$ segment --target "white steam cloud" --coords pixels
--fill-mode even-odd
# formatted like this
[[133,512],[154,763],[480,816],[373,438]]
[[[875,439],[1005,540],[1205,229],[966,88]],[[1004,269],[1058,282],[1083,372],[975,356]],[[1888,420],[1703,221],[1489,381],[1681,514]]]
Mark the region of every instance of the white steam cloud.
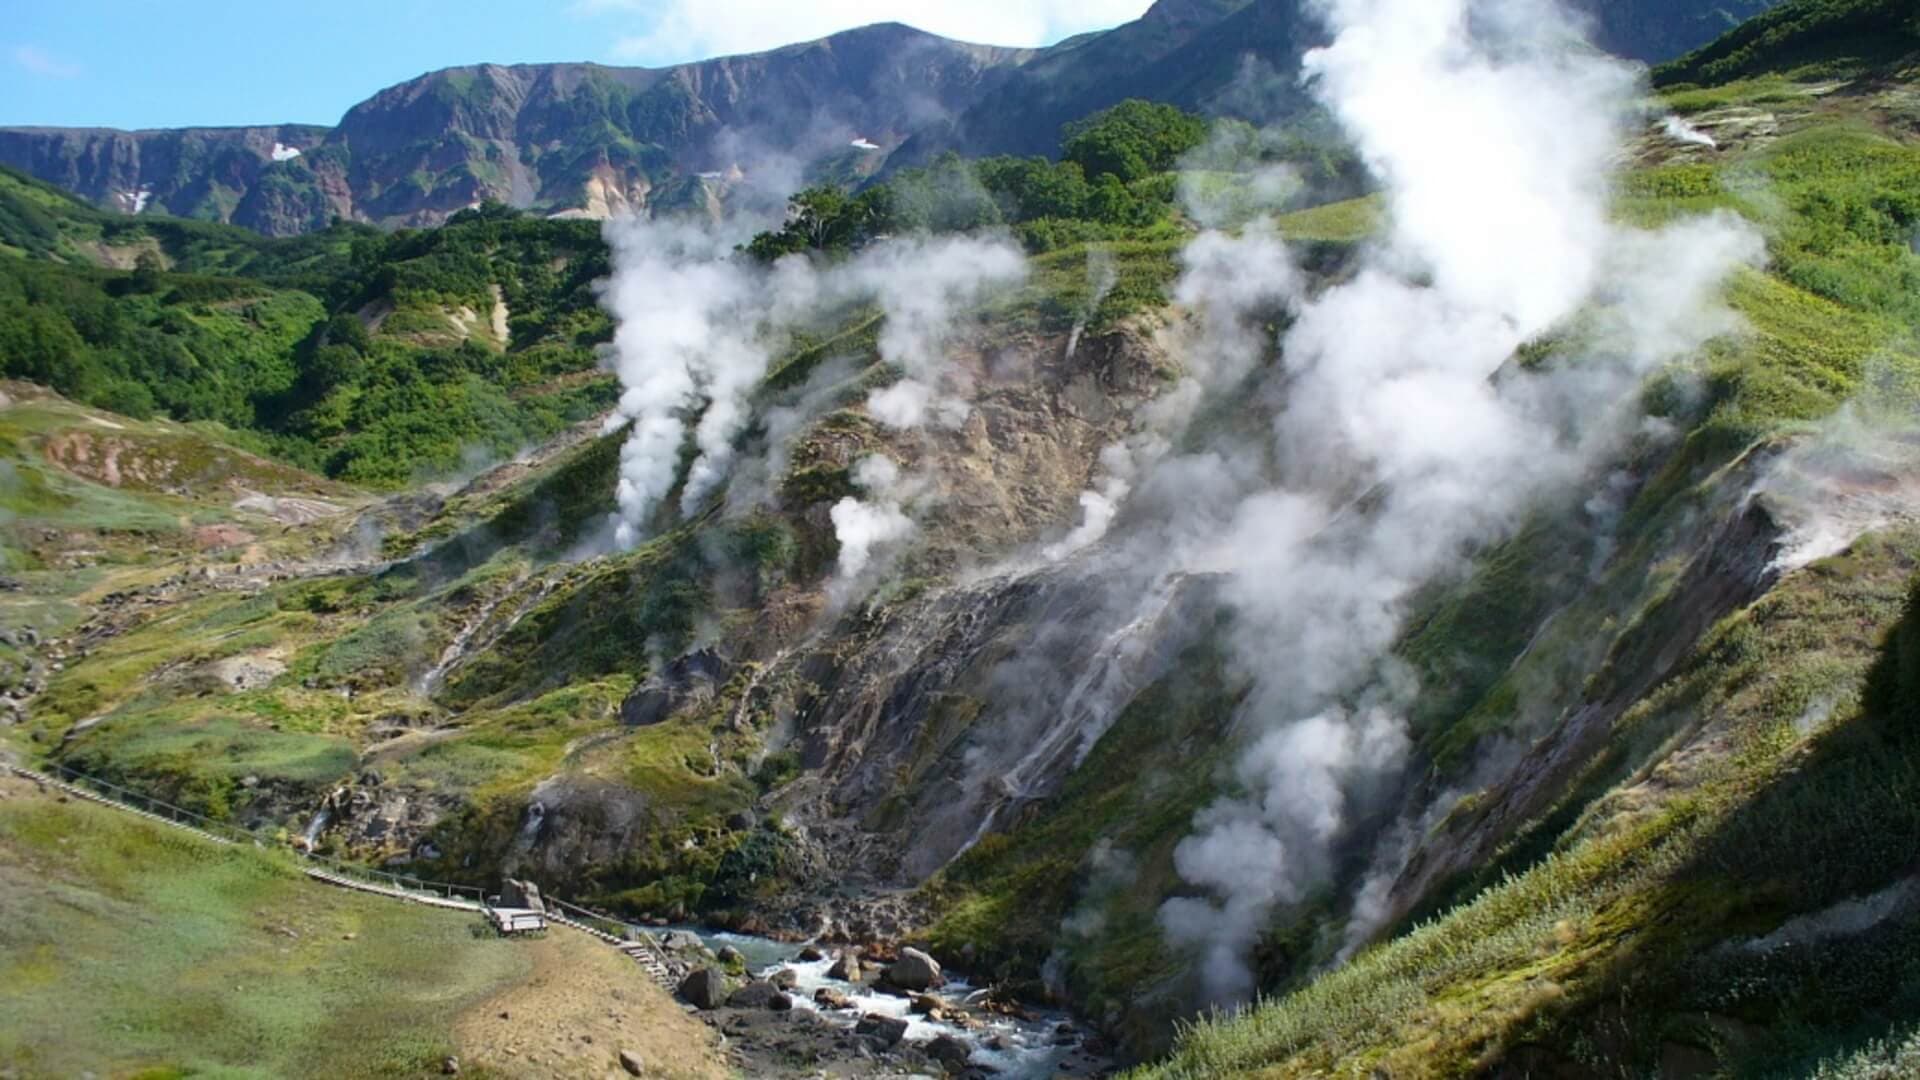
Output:
[[[1235,648],[1248,671],[1262,674],[1241,716],[1256,737],[1234,766],[1234,794],[1205,809],[1174,855],[1179,874],[1201,894],[1169,900],[1161,914],[1170,941],[1202,952],[1205,989],[1217,1001],[1245,1000],[1254,986],[1243,959],[1275,911],[1330,880],[1335,852],[1357,816],[1376,810],[1409,748],[1401,713],[1417,689],[1408,671],[1387,658],[1412,594],[1510,530],[1541,491],[1578,481],[1634,430],[1630,408],[1642,376],[1732,325],[1716,305],[1718,285],[1733,268],[1764,256],[1758,237],[1729,217],[1687,222],[1653,234],[1625,231],[1608,220],[1610,163],[1633,119],[1637,71],[1577,45],[1576,22],[1553,0],[1320,0],[1334,42],[1306,59],[1312,86],[1386,188],[1390,229],[1350,279],[1311,299],[1271,230],[1202,235],[1189,253],[1179,298],[1199,315],[1204,355],[1190,363],[1212,387],[1231,386],[1252,372],[1272,340],[1258,328],[1275,306],[1291,308],[1269,461],[1280,484],[1245,490],[1206,538],[1186,544],[1187,569],[1223,573],[1237,614]],[[1520,371],[1510,363],[1522,344],[1563,337],[1546,371]],[[1170,457],[1157,470],[1183,479],[1146,488],[1176,491],[1205,469]]]
[[1668,116],[1663,120],[1662,129],[1665,135],[1672,140],[1683,144],[1701,146],[1712,149],[1718,149],[1718,142],[1711,136],[1678,116]]
[[603,288],[602,300],[618,322],[612,353],[613,367],[624,388],[612,426],[631,422],[630,437],[622,449],[617,492],[616,545],[628,549],[640,541],[655,510],[674,486],[687,427],[685,414],[703,395],[709,403],[694,434],[699,453],[682,494],[682,509],[698,507],[726,473],[734,437],[744,422],[745,396],[765,373],[770,354],[759,312],[765,301],[764,277],[734,259],[728,238],[692,224],[632,219],[607,228],[616,271]]
[[849,496],[840,500],[830,511],[839,544],[836,587],[842,591],[867,571],[875,559],[876,550],[902,542],[916,533],[916,525],[905,511],[904,504],[919,492],[919,484],[903,478],[896,463],[883,455],[873,455],[859,461],[853,472],[853,484],[869,496],[866,501]]
[[[942,350],[957,319],[994,289],[1021,281],[1027,270],[1021,251],[1002,238],[914,238],[878,245],[847,261],[822,268],[797,255],[765,267],[735,252],[738,235],[696,223],[629,219],[608,226],[616,271],[603,287],[602,301],[618,322],[610,360],[624,390],[608,430],[631,424],[621,456],[613,531],[616,547],[629,549],[644,539],[657,511],[675,486],[689,433],[696,453],[680,492],[679,509],[687,517],[705,507],[726,484],[735,465],[736,445],[750,418],[750,397],[791,331],[810,319],[864,304],[877,305],[885,318],[878,343],[882,360],[903,370],[903,379],[869,396],[867,409],[885,425],[913,429],[932,422],[955,426],[968,416],[971,389],[957,369],[943,362]],[[859,509],[835,518],[859,521]]]
[[969,414],[971,390],[960,370],[946,363],[943,350],[956,318],[994,289],[1018,283],[1028,272],[1023,253],[1009,242],[948,237],[881,246],[862,256],[844,272],[854,288],[877,298],[886,319],[878,341],[882,360],[905,371],[904,379],[869,396],[868,411],[889,427],[908,429],[925,426],[931,420],[950,428],[961,426]]

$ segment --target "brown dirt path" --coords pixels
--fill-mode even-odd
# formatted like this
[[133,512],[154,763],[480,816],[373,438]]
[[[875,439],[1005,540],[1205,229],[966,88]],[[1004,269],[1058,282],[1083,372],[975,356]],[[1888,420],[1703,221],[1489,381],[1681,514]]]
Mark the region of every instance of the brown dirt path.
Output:
[[713,1032],[652,983],[639,965],[581,934],[555,927],[538,941],[502,943],[508,947],[526,947],[534,953],[531,976],[468,1010],[456,1023],[453,1037],[460,1050],[461,1075],[476,1071],[516,1077],[627,1078],[617,1058],[623,1049],[637,1054],[644,1064],[644,1077],[720,1079],[729,1076]]

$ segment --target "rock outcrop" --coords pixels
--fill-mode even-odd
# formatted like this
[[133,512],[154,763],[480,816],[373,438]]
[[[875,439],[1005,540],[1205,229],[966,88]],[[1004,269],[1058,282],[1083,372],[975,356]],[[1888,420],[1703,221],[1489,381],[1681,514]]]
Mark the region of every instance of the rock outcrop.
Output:
[[703,1010],[714,1010],[728,1003],[729,996],[725,976],[712,968],[702,967],[688,974],[680,983],[676,992],[684,1000]]
[[662,672],[646,680],[626,698],[621,707],[621,721],[629,726],[642,727],[657,724],[683,709],[696,708],[715,699],[717,692],[730,675],[731,665],[714,650],[702,649],[685,655],[670,662]]
[[511,908],[522,908],[544,913],[546,909],[538,886],[532,882],[508,878],[503,883],[500,895],[500,906]]

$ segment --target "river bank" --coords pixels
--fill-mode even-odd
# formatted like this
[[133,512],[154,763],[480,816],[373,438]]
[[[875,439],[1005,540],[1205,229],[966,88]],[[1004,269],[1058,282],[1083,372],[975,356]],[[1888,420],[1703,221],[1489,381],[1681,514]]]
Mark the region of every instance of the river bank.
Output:
[[711,963],[689,966],[736,973],[725,979],[728,994],[710,1009],[687,1005],[721,1036],[731,1062],[751,1075],[865,1076],[941,1075],[1029,1080],[1044,1077],[1101,1077],[1115,1070],[1104,1041],[1066,1013],[1009,1002],[951,972],[942,972],[940,984],[915,992],[887,984],[881,956],[861,956],[858,950],[828,949],[696,926],[655,931],[671,955],[712,957]]

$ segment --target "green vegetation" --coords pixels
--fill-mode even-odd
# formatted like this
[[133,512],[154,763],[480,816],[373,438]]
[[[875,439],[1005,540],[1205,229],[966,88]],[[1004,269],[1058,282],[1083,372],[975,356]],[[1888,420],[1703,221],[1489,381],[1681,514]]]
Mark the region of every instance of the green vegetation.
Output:
[[454,1051],[452,1022],[464,1009],[526,976],[532,965],[526,949],[474,935],[472,921],[451,913],[318,888],[283,859],[246,848],[221,847],[81,801],[59,803],[17,784],[0,807],[0,1011],[0,1068],[32,1075],[186,1076],[429,1075]]
[[1183,157],[1206,141],[1209,131],[1205,121],[1171,106],[1130,99],[1087,118],[1065,126],[1060,153],[1064,162],[1078,164],[1088,179],[1097,182],[1110,175],[1123,183],[1133,183],[1154,174],[1171,171]]
[[[606,250],[593,223],[539,221],[493,207],[462,213],[441,230],[387,234],[347,225],[281,242],[207,223],[107,216],[14,174],[0,173],[0,245],[28,258],[0,254],[0,377],[27,379],[124,415],[214,422],[258,436],[260,448],[300,465],[360,484],[386,488],[461,468],[477,455],[496,456],[544,438],[603,409],[613,398],[612,380],[594,375],[593,347],[610,336],[610,323],[595,303],[590,284],[607,272]],[[128,252],[131,270],[99,269],[87,252]],[[492,332],[496,301],[508,313],[504,338]]]
[[1920,15],[1907,0],[1790,0],[1746,22],[1709,45],[1656,71],[1656,81],[1665,87],[1683,84],[1717,85],[1761,73],[1791,73],[1797,76],[1855,75],[1876,63],[1898,60],[1920,52]]
[[[1616,738],[1645,756],[1612,763],[1623,784],[1565,829],[1551,853],[1449,913],[1289,995],[1239,1016],[1205,1020],[1185,1033],[1173,1057],[1142,1076],[1301,1075],[1332,1068],[1446,1075],[1518,1054],[1538,1063],[1598,1064],[1602,1038],[1608,1063],[1652,1069],[1673,1042],[1754,1066],[1802,1052],[1831,1053],[1832,1042],[1911,1013],[1920,929],[1905,915],[1870,933],[1829,941],[1817,953],[1712,950],[1729,935],[1760,937],[1786,918],[1887,886],[1911,868],[1900,839],[1919,826],[1909,794],[1920,777],[1909,654],[1920,606],[1906,596],[1920,535],[1903,532],[1816,567],[1714,628],[1675,680],[1628,713]],[[1728,1042],[1695,1019],[1707,1012],[1733,1016],[1750,1035]],[[1711,756],[1676,756],[1677,740],[1713,739],[1725,748]],[[1661,761],[1667,780],[1655,786],[1637,782]]]
[[[895,232],[952,232],[1009,225],[1031,251],[1042,252],[1089,242],[1136,242],[1171,230],[1177,184],[1174,169],[1209,138],[1208,122],[1171,106],[1130,99],[1065,128],[1060,159],[999,157],[968,161],[948,152],[924,168],[904,170],[851,196],[836,186],[813,187],[794,196],[785,228],[756,236],[746,250],[763,261],[798,252],[844,252]],[[1245,129],[1248,152],[1255,150],[1250,127],[1238,124],[1230,130]]]

